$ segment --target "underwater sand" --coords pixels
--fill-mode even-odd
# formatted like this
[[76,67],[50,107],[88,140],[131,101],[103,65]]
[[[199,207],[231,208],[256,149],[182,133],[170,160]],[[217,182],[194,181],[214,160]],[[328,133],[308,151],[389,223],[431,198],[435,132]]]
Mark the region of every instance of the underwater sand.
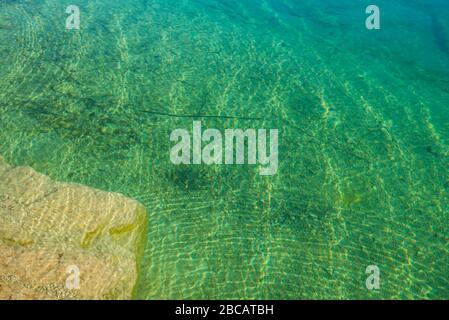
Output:
[[[365,8],[373,1],[277,0],[181,0],[75,1],[81,11],[81,31],[65,30],[65,7],[71,3],[56,0],[24,1],[0,1],[0,152],[11,164],[28,166],[59,181],[80,183],[107,191],[120,192],[143,203],[148,209],[148,234],[136,299],[448,299],[449,295],[449,25],[449,2],[441,0],[377,1],[382,13],[381,31],[370,31],[365,28]],[[193,119],[200,119],[207,128],[279,128],[279,172],[273,177],[260,176],[256,166],[173,166],[169,158],[171,130],[191,127]],[[373,264],[381,269],[381,291],[367,291],[365,268]]]

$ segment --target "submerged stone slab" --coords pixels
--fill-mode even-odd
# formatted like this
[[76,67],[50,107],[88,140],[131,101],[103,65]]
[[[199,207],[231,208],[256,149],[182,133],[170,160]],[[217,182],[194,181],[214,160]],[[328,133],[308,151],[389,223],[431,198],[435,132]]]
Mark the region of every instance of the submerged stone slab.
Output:
[[143,251],[146,223],[146,211],[142,205],[119,194],[100,191],[80,185],[56,182],[28,167],[11,167],[0,157],[0,299],[131,299],[137,281],[139,261]]

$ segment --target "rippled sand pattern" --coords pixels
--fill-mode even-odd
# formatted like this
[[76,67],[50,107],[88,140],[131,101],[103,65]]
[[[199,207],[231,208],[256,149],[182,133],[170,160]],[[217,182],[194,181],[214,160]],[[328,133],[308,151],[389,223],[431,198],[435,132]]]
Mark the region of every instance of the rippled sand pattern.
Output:
[[[383,10],[381,31],[367,31],[364,26],[366,1],[337,1],[245,0],[182,0],[76,1],[82,11],[80,32],[65,31],[65,4],[55,0],[30,1],[0,1],[0,152],[11,164],[28,165],[52,178],[125,194],[142,202],[148,208],[148,235],[137,299],[191,298],[220,298],[321,299],[328,298],[393,299],[449,298],[449,114],[449,51],[449,6],[442,1],[378,1]],[[254,166],[173,166],[169,159],[171,130],[191,127],[193,119],[201,119],[204,128],[279,128],[279,174],[263,178]],[[370,291],[365,288],[365,268],[373,264],[381,269],[381,291]]]

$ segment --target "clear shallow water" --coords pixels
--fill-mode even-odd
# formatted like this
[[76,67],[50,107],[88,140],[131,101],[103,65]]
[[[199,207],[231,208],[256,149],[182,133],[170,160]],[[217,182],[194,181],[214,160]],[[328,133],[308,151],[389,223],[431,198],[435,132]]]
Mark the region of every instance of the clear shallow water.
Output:
[[[141,201],[148,208],[149,232],[136,298],[258,298],[283,299],[364,298],[449,298],[448,262],[449,234],[449,20],[449,5],[444,1],[377,1],[382,13],[381,31],[365,30],[365,7],[373,1],[335,1],[252,0],[76,1],[82,12],[80,32],[65,31],[65,8],[71,1],[0,1],[0,153],[14,164],[28,165],[59,180],[77,182],[105,190],[116,191]],[[279,173],[272,177],[261,177],[254,166],[172,166],[169,157],[169,133],[176,128],[191,128],[192,118],[173,115],[213,115],[217,118],[201,118],[204,128],[279,128]],[[365,288],[366,266],[377,265],[381,271],[381,290],[373,293]]]

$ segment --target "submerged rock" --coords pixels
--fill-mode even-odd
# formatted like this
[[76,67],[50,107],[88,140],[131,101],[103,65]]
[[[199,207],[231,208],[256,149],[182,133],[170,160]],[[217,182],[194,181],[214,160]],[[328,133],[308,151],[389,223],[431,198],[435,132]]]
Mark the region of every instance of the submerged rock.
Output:
[[0,158],[0,299],[131,299],[137,282],[139,261],[143,251],[146,223],[146,212],[142,205],[119,194],[100,191],[80,185],[56,182],[30,168],[10,166]]

